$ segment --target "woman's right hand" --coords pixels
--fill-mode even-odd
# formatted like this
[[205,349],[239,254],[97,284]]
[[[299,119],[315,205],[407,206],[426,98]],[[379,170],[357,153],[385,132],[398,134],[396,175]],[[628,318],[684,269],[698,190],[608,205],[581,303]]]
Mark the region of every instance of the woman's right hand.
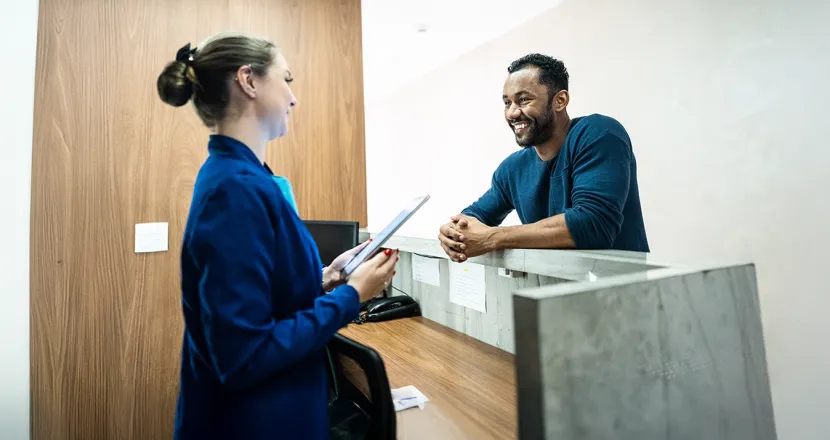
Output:
[[395,266],[399,258],[399,251],[394,251],[386,249],[358,266],[350,276],[348,282],[358,293],[360,298],[361,303],[365,302],[375,297],[380,294],[382,290],[389,286],[395,273]]

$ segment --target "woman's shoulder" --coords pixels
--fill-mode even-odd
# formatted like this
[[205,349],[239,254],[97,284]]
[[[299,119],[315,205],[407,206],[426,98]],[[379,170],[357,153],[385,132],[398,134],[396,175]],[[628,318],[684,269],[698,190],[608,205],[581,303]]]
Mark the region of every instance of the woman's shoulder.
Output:
[[236,161],[218,160],[210,157],[202,167],[197,176],[193,193],[206,193],[206,195],[219,192],[231,195],[246,196],[254,195],[267,198],[268,194],[273,189],[272,178],[265,173],[243,164],[232,163]]
[[215,211],[254,214],[267,217],[277,208],[273,205],[274,197],[274,185],[269,176],[244,167],[232,168],[214,166],[209,160],[201,169],[196,179],[191,204],[191,216],[198,218]]

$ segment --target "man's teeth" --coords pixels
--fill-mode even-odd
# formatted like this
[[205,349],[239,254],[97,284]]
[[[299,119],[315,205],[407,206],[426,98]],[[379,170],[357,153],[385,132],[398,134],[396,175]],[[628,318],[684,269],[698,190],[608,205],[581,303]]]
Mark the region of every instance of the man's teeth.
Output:
[[526,128],[528,124],[524,122],[520,123],[518,123],[514,124],[514,128],[517,129],[521,129]]

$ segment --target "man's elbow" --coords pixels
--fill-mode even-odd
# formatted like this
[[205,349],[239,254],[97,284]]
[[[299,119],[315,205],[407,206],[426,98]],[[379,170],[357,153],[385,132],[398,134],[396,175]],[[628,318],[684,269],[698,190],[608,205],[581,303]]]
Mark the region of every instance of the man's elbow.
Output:
[[611,249],[621,228],[621,222],[613,221],[615,219],[585,210],[570,210],[565,215],[566,223],[576,249]]

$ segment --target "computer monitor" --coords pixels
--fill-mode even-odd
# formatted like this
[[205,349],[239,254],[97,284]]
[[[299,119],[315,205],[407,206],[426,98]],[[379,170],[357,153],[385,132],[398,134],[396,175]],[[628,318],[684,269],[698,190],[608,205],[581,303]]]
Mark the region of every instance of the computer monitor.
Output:
[[328,265],[338,256],[344,252],[353,248],[358,245],[359,235],[359,223],[346,221],[316,221],[308,220],[303,222],[311,234],[317,245],[321,260],[324,265]]

